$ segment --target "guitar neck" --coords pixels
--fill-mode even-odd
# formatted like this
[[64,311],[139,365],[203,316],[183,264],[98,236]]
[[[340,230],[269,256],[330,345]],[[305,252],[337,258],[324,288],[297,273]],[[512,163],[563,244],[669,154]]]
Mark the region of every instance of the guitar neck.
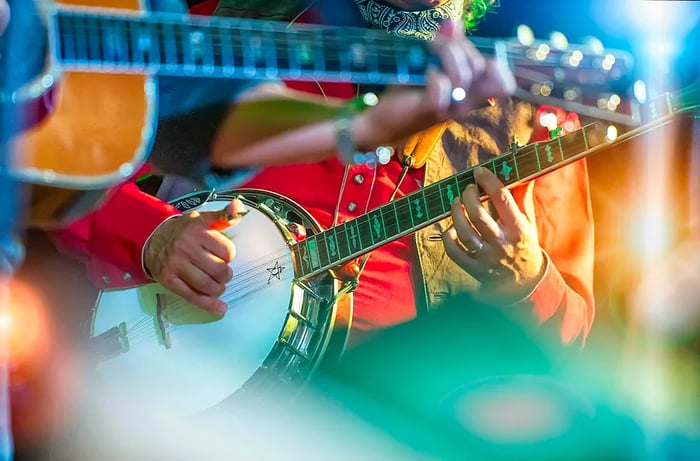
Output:
[[300,278],[308,278],[355,259],[372,250],[404,236],[411,234],[449,216],[452,203],[458,197],[468,184],[475,184],[474,171],[479,166],[493,171],[505,186],[512,187],[590,155],[613,142],[618,143],[632,139],[655,128],[668,123],[678,114],[698,109],[700,105],[700,80],[692,85],[673,93],[666,93],[651,101],[646,107],[644,117],[648,123],[612,138],[608,132],[608,125],[601,122],[595,122],[567,135],[513,149],[475,167],[465,170],[377,208],[365,214],[307,238],[292,246],[296,259],[300,263]]
[[[468,184],[475,184],[474,167],[458,173],[384,205],[365,214],[310,237],[294,245],[295,256],[301,263],[301,278],[310,277],[352,260],[372,250],[401,237],[408,235],[449,216],[452,203],[458,197]],[[494,172],[506,186],[514,186],[572,162],[606,144],[606,127],[599,122],[588,125],[573,133],[544,142],[537,142],[501,155],[479,165]]]
[[425,83],[425,70],[436,60],[424,42],[396,39],[383,32],[369,29],[297,25],[290,29],[285,23],[229,18],[210,18],[153,13],[146,15],[110,15],[85,9],[61,9],[54,14],[54,54],[63,69],[129,73],[157,73],[163,75],[202,77],[313,79],[328,81],[351,81],[356,83],[421,85]]

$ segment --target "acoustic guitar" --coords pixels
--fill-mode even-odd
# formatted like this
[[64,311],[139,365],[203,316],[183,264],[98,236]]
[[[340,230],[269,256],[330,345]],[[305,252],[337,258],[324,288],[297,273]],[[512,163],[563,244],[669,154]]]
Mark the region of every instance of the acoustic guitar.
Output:
[[[30,81],[1,95],[5,101],[34,101],[46,115],[36,124],[10,140],[11,174],[21,181],[41,186],[34,195],[33,219],[44,222],[79,213],[101,196],[100,191],[131,176],[148,158],[150,144],[157,126],[157,76],[340,81],[381,85],[424,85],[426,69],[436,61],[425,42],[399,39],[377,30],[307,25],[230,18],[204,17],[148,12],[140,0],[31,0],[45,29],[49,44],[45,69]],[[623,94],[630,85],[631,56],[627,53],[594,50],[580,45],[561,51],[542,42],[527,43],[474,37],[470,38],[484,54],[500,57],[513,69],[520,87],[518,97],[561,106],[581,113],[602,94]],[[631,119],[618,111],[604,110],[597,115],[625,122]]]

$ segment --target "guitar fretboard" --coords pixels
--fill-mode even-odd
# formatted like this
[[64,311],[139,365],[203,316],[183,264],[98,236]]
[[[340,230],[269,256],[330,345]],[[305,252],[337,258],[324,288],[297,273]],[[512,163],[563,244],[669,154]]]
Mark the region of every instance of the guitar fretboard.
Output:
[[230,18],[210,18],[153,13],[146,16],[117,16],[90,13],[82,10],[62,9],[55,14],[55,53],[64,68],[94,71],[148,73],[171,75],[248,78],[313,79],[378,84],[425,84],[425,70],[435,59],[423,41],[398,40],[383,32],[369,29],[295,25],[292,29],[283,23]]
[[[452,204],[468,184],[475,184],[474,167],[451,176],[377,208],[365,214],[310,237],[292,246],[296,260],[300,262],[300,277],[310,277],[356,258],[380,246],[421,229],[448,216]],[[494,172],[506,186],[513,186],[574,161],[605,143],[606,128],[600,123],[592,123],[573,133],[547,141],[534,143],[503,154],[479,165]]]

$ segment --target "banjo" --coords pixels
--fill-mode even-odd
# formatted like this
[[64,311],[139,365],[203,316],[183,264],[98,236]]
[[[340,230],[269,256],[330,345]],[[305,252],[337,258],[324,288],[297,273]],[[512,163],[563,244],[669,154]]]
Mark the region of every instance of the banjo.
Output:
[[[231,265],[234,275],[221,298],[230,306],[225,316],[215,316],[193,307],[156,284],[102,292],[94,308],[91,342],[97,357],[98,384],[111,392],[156,405],[164,411],[182,415],[209,408],[226,401],[273,389],[300,389],[322,360],[338,360],[347,339],[351,314],[351,293],[355,285],[342,268],[368,252],[449,216],[451,204],[466,186],[474,183],[474,166],[324,231],[300,205],[281,195],[259,189],[238,189],[218,194],[200,192],[181,198],[174,204],[182,210],[220,210],[233,198],[239,198],[249,210],[239,224],[223,231],[236,244],[237,254]],[[675,116],[700,106],[700,82],[652,101],[648,113],[653,121],[612,138],[608,124],[595,122],[564,136],[512,149],[479,165],[491,170],[509,188],[580,159],[617,142],[628,140],[672,121]]]

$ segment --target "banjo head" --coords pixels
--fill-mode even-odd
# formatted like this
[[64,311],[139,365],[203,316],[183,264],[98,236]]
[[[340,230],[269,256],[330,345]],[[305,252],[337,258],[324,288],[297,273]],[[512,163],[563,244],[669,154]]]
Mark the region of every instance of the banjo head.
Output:
[[[306,212],[283,197],[261,191],[241,190],[218,195],[197,193],[176,200],[182,207],[200,211],[221,210],[235,197],[242,200],[249,212],[238,224],[222,231],[236,245],[236,256],[230,265],[234,275],[221,298],[228,303],[228,312],[222,316],[207,313],[184,301],[156,283],[124,290],[103,291],[99,296],[94,313],[91,346],[97,357],[96,388],[110,403],[121,402],[120,408],[147,408],[165,415],[184,415],[196,413],[223,404],[231,404],[242,397],[248,400],[274,389],[294,390],[306,381],[326,351],[335,327],[337,308],[334,298],[342,285],[328,273],[301,283],[297,281],[288,217],[295,212],[295,219]],[[314,224],[306,215],[305,224]]]

